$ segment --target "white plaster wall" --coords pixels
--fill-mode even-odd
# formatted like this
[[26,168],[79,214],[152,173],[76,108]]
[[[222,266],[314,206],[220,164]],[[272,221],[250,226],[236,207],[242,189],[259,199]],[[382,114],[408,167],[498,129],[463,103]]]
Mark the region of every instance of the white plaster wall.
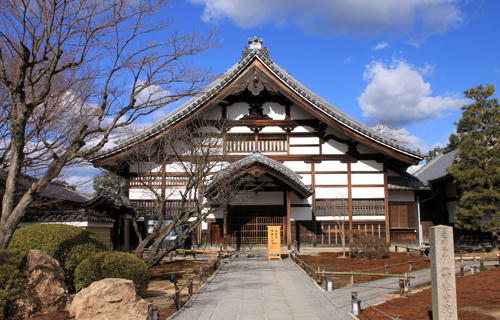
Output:
[[296,120],[301,119],[299,120],[311,119],[315,119],[314,117],[310,115],[310,114],[300,107],[296,105],[292,105],[290,108],[290,115],[292,119]]
[[233,203],[230,205],[284,205],[284,196],[282,191],[278,191],[276,192],[262,192],[254,193],[244,200]]
[[392,202],[415,202],[414,191],[404,191],[390,190],[388,191],[389,201]]
[[137,164],[132,164],[130,167],[130,172],[134,173],[145,172],[160,172],[161,170],[161,165],[159,165],[153,162],[141,162]]
[[340,198],[348,198],[348,188],[332,188],[316,187],[315,191],[316,199],[321,199]]
[[[385,216],[353,216],[353,221],[381,221],[385,220]],[[344,220],[348,220],[348,216],[343,217],[325,216],[320,216],[316,217],[316,220],[321,221],[329,221]],[[360,229],[364,231],[364,228]]]
[[310,185],[312,184],[311,175],[312,174],[300,174],[301,178],[302,177],[301,181],[306,185]]
[[447,211],[448,209],[449,221],[451,223],[456,223],[457,221],[455,218],[456,211],[457,205],[457,201],[451,201],[446,203]]
[[296,172],[299,171],[311,171],[311,164],[307,163],[305,163],[302,161],[284,161],[284,165],[288,167],[292,170]]
[[353,187],[352,190],[352,198],[355,199],[367,199],[380,198],[384,198],[384,188],[382,187]]
[[316,131],[312,128],[308,126],[296,126],[298,127],[294,128],[293,132],[296,133],[309,132],[313,132]]
[[274,120],[284,120],[286,115],[285,108],[285,106],[283,106],[277,103],[272,102],[268,102],[264,104],[263,109],[263,114],[267,115],[270,117]]
[[229,132],[232,133],[253,133],[253,131],[249,128],[245,126],[236,126],[227,131]]
[[290,147],[290,154],[293,155],[309,155],[311,154],[318,155],[320,152],[319,146],[314,146],[316,147]]
[[384,185],[384,176],[381,172],[381,174],[352,174],[351,176],[351,180],[352,184],[356,185],[371,184],[369,185],[378,184]]
[[342,171],[347,172],[347,165],[346,163],[342,163],[339,161],[323,161],[320,163],[316,163],[315,166],[315,170],[316,172],[321,171]]
[[282,128],[275,126],[267,126],[264,128],[259,132],[266,133],[285,133]]
[[290,137],[290,139],[289,140],[291,145],[295,144],[308,145],[318,145],[319,143],[319,138],[315,137]]
[[[153,192],[148,189],[144,188],[140,188],[142,189],[129,189],[129,199],[132,200],[152,200],[156,199],[156,197]],[[161,194],[161,189],[157,189],[156,192],[158,192],[158,194]]]
[[294,192],[291,192],[290,195],[290,200],[291,204],[307,204],[312,205],[313,199],[313,197],[312,196],[304,199],[300,199]]
[[175,162],[171,164],[166,164],[166,168],[165,166],[166,172],[175,173],[179,173],[186,172],[180,162]]
[[348,183],[348,178],[347,174],[316,174],[315,177],[315,184],[318,185],[347,185]]
[[312,208],[308,207],[291,207],[290,216],[292,220],[311,220],[312,218]]
[[348,149],[347,145],[339,143],[333,140],[329,140],[322,145],[322,154],[345,154],[348,150]]
[[233,120],[237,120],[244,116],[244,115],[248,114],[249,105],[247,103],[243,102],[239,102],[227,107],[227,109],[226,114],[228,119]]
[[383,171],[383,165],[382,163],[378,163],[374,160],[362,160],[351,164],[351,171]]
[[202,221],[201,226],[202,230],[207,230],[208,228],[208,223],[204,221]]

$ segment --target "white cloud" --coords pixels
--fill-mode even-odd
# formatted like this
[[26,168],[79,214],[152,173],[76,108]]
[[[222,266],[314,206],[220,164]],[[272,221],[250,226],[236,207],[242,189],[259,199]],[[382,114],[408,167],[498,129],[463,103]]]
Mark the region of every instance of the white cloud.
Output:
[[407,34],[418,28],[418,32],[428,34],[445,32],[450,26],[459,25],[463,19],[463,14],[458,5],[458,1],[448,0],[381,0],[377,1],[369,0],[316,0],[305,2],[301,0],[256,0],[252,1],[242,0],[189,0],[193,3],[205,5],[202,17],[204,21],[217,21],[224,18],[229,18],[238,26],[242,28],[249,28],[261,26],[267,23],[278,25],[294,24],[306,32],[327,34],[338,33],[349,33],[356,34],[365,33],[372,34],[387,31],[397,34]]
[[385,42],[378,43],[375,47],[374,45],[371,49],[375,51],[377,51],[385,48],[388,47],[389,44],[388,43],[384,41]]
[[349,57],[345,59],[344,64],[348,64],[352,63],[353,59],[352,61],[352,58]]
[[390,120],[395,124],[399,125],[414,122],[420,122],[434,118],[439,118],[444,116],[443,111],[459,110],[464,104],[469,104],[469,100],[459,98],[458,94],[452,95],[431,97],[432,92],[430,83],[424,81],[421,73],[413,66],[403,61],[395,60],[392,64],[388,66],[383,63],[374,61],[367,65],[364,75],[364,80],[369,82],[365,90],[358,99],[359,104],[363,111],[363,116]]

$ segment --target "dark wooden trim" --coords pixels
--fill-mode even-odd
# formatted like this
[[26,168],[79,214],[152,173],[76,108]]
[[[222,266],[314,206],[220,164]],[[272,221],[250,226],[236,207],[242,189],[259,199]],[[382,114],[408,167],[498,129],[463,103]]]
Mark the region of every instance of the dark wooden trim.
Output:
[[388,196],[389,198],[388,191],[388,184],[387,167],[385,163],[385,161],[383,165],[384,177],[384,182],[385,186],[384,186],[385,206],[385,210],[386,236],[386,240],[387,244],[390,244],[390,230],[389,205]]
[[310,204],[291,204],[291,207],[303,207],[312,208],[312,205]]
[[318,147],[321,145],[317,144],[291,144],[288,146],[293,147]]
[[[353,213],[352,194],[352,190],[351,171],[351,164],[349,163],[347,164],[348,176],[348,204],[349,224],[349,231],[352,231],[353,223]],[[352,237],[349,237],[350,241],[352,241]]]

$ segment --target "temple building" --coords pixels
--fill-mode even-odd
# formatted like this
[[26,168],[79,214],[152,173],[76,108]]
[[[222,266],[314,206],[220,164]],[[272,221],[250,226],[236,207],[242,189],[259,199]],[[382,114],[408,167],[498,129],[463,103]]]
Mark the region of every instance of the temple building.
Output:
[[[262,39],[255,38],[249,40],[239,61],[200,93],[154,124],[90,159],[96,167],[112,169],[121,165],[127,168],[120,172],[129,180],[128,191],[130,202],[147,206],[148,197],[144,195],[145,189],[134,182],[136,177],[145,173],[123,165],[120,159],[137,146],[160,137],[176,126],[187,123],[202,115],[208,119],[227,119],[229,128],[223,143],[224,154],[231,155],[228,165],[231,172],[259,172],[259,189],[246,201],[228,206],[207,216],[194,235],[197,245],[218,246],[224,242],[231,248],[244,244],[253,245],[267,244],[267,225],[282,225],[282,245],[290,248],[296,240],[300,246],[337,246],[341,244],[339,219],[344,221],[348,236],[356,234],[368,234],[382,237],[389,243],[419,244],[421,239],[418,198],[420,193],[428,193],[430,189],[427,183],[407,173],[407,168],[420,162],[423,158],[420,153],[410,150],[352,118],[315,94],[271,60],[268,48],[262,46]],[[186,176],[173,165],[151,165],[157,175],[156,183],[164,188],[182,188]],[[171,197],[165,213],[170,216],[178,208],[175,204],[178,199]],[[216,193],[217,180],[207,191]]]

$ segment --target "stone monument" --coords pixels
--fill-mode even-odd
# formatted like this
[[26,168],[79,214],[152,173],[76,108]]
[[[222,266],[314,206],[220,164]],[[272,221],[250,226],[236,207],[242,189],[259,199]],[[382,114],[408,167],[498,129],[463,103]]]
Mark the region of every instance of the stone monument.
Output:
[[455,272],[455,263],[453,233],[452,227],[441,225],[429,228],[430,244],[431,248],[430,251],[431,273],[432,295],[432,308],[433,320],[454,320],[458,319],[457,314],[457,308]]

